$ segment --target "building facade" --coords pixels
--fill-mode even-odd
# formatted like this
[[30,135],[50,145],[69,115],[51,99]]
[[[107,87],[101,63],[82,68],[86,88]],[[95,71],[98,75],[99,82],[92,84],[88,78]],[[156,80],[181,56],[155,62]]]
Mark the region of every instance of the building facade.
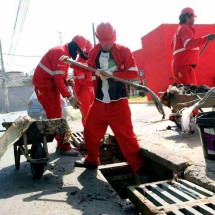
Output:
[[[134,52],[133,53],[137,63],[139,71],[143,71],[144,73],[145,84],[159,96],[159,92],[163,92],[167,90],[170,84],[172,84],[174,81],[172,74],[171,67],[172,56],[171,43],[173,36],[176,31],[178,24],[162,24],[141,38],[142,48]],[[215,85],[215,63],[214,59],[215,53],[215,42],[211,42],[200,57],[199,65],[196,70],[198,85],[207,85],[211,87]],[[215,24],[197,24],[193,27],[196,29],[196,37],[200,37],[215,32]],[[147,95],[149,100],[151,100],[150,95]],[[200,47],[200,51],[201,49],[204,47]]]

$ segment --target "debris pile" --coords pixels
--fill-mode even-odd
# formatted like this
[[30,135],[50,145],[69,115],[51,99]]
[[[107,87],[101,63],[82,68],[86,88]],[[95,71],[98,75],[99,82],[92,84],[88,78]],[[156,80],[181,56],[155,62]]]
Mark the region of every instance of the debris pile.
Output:
[[178,89],[178,93],[181,94],[190,94],[205,93],[209,91],[210,89],[211,88],[206,85],[197,86],[195,85],[186,85],[180,84],[176,84],[172,86],[170,85],[168,89],[167,88],[167,93],[168,91],[171,92],[171,88],[177,87],[176,88]]
[[185,95],[192,95],[196,94],[205,93],[209,91],[210,89],[211,88],[206,85],[197,86],[193,85],[192,85],[174,84],[173,85],[169,85],[169,86],[166,92],[162,92],[160,98],[162,103],[166,106],[170,108],[171,106],[171,99],[174,94]]

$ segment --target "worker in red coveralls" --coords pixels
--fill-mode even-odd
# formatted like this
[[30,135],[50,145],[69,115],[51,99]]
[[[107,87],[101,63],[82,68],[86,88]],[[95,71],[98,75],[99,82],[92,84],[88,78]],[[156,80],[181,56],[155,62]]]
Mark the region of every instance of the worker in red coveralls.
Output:
[[[171,47],[173,52],[172,63],[173,80],[178,84],[189,85],[197,85],[195,70],[199,62],[199,58],[200,54],[199,49],[200,46],[204,45],[210,41],[213,41],[215,37],[215,34],[210,34],[197,38],[196,38],[195,34],[195,30],[193,26],[195,21],[196,16],[192,8],[187,7],[182,10],[179,17],[179,26],[176,31],[175,35],[173,37]],[[172,108],[172,114],[170,114],[169,119],[175,121],[175,112]],[[196,116],[198,114],[198,110],[194,110],[192,115]]]
[[189,85],[194,84],[192,85],[197,85],[195,70],[197,65],[199,64],[199,47],[215,39],[215,34],[209,34],[205,36],[197,38],[195,36],[195,30],[193,26],[196,16],[192,8],[187,7],[182,10],[179,18],[180,22],[176,32],[173,38],[171,46],[173,52],[172,65],[172,69],[175,81],[179,84]]
[[[91,72],[87,70],[83,69],[79,67],[74,67],[74,85],[73,89],[76,96],[80,102],[81,104],[80,108],[82,115],[82,123],[84,127],[86,119],[86,118],[89,111],[90,107],[93,102],[94,98],[94,92],[92,78],[93,77]],[[87,61],[90,50],[91,52],[92,46],[91,41],[87,40],[87,44],[83,54],[79,55],[77,62],[79,62],[85,64]]]
[[88,114],[84,129],[84,136],[86,144],[87,152],[85,159],[74,162],[76,167],[95,168],[100,164],[99,153],[100,142],[106,132],[108,125],[114,133],[120,148],[125,158],[131,167],[136,176],[142,171],[143,165],[143,158],[140,152],[140,147],[137,141],[137,138],[133,130],[131,119],[131,113],[127,97],[126,86],[124,83],[116,81],[103,75],[101,71],[108,71],[113,75],[127,80],[131,80],[138,77],[138,70],[133,56],[129,48],[115,43],[116,39],[116,32],[110,23],[102,23],[97,26],[96,32],[96,36],[99,42],[90,52],[88,62],[88,66],[92,67],[97,69],[95,84],[95,99]]
[[[35,87],[35,92],[37,96],[38,100],[42,105],[46,113],[47,119],[59,118],[63,117],[62,111],[61,100],[61,96],[68,99],[71,105],[75,108],[79,108],[80,102],[74,97],[76,96],[71,95],[67,88],[68,77],[68,73],[69,65],[64,62],[58,59],[63,55],[67,55],[71,57],[74,61],[78,54],[83,52],[86,46],[87,40],[82,36],[76,35],[70,43],[52,48],[45,54],[36,68],[34,73],[32,82]],[[56,135],[55,138],[57,141],[57,148],[56,152],[61,155],[65,155],[76,156],[80,153],[72,148],[70,142],[63,143],[63,137],[59,135]]]

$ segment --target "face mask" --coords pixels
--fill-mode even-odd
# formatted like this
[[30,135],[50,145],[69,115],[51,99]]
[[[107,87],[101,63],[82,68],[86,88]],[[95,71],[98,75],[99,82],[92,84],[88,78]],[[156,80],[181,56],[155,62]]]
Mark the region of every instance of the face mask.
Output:
[[77,44],[73,42],[71,42],[68,44],[69,52],[69,53],[73,60],[75,60],[77,58],[77,54],[78,48]]
[[88,60],[88,58],[83,52],[79,52],[81,53],[79,54],[81,58],[85,59],[83,60]]

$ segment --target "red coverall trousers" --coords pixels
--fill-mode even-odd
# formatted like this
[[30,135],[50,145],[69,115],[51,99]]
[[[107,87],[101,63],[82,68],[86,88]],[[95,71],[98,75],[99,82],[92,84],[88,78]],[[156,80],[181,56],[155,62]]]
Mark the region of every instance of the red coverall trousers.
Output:
[[[47,119],[62,118],[63,116],[61,103],[61,99],[59,90],[55,87],[35,87],[35,92],[39,101],[43,107],[47,117]],[[65,143],[63,143],[63,137],[59,135],[55,135],[55,138],[57,142],[57,148],[62,149],[60,150],[66,151],[71,149],[70,143],[69,142]]]
[[84,136],[86,144],[87,150],[87,155],[85,160],[92,164],[99,164],[100,160],[99,159],[99,149],[101,140],[104,136],[109,125],[113,132],[114,133],[122,153],[129,164],[131,166],[134,173],[137,173],[143,165],[143,158],[141,157],[139,144],[138,144],[136,135],[134,134],[131,119],[131,114],[127,99],[123,99],[121,100],[109,103],[105,103],[95,100],[88,114],[84,130]]
[[86,119],[92,103],[93,103],[94,97],[94,92],[93,87],[87,86],[80,86],[78,90],[76,90],[75,84],[74,89],[75,95],[76,95],[78,99],[81,103],[80,110],[81,108],[82,118],[82,123],[84,127],[85,125]]
[[[173,64],[173,68],[172,68],[174,76],[176,80],[177,84],[191,85],[197,85],[197,83],[195,71],[195,66],[190,65],[174,66]],[[198,110],[194,110],[193,113],[194,117],[195,116],[200,112]]]
[[194,84],[192,85],[197,85],[197,83],[195,71],[195,67],[190,65],[174,66],[173,64],[173,68],[172,68],[174,76],[176,80],[175,81],[179,84],[189,85]]

